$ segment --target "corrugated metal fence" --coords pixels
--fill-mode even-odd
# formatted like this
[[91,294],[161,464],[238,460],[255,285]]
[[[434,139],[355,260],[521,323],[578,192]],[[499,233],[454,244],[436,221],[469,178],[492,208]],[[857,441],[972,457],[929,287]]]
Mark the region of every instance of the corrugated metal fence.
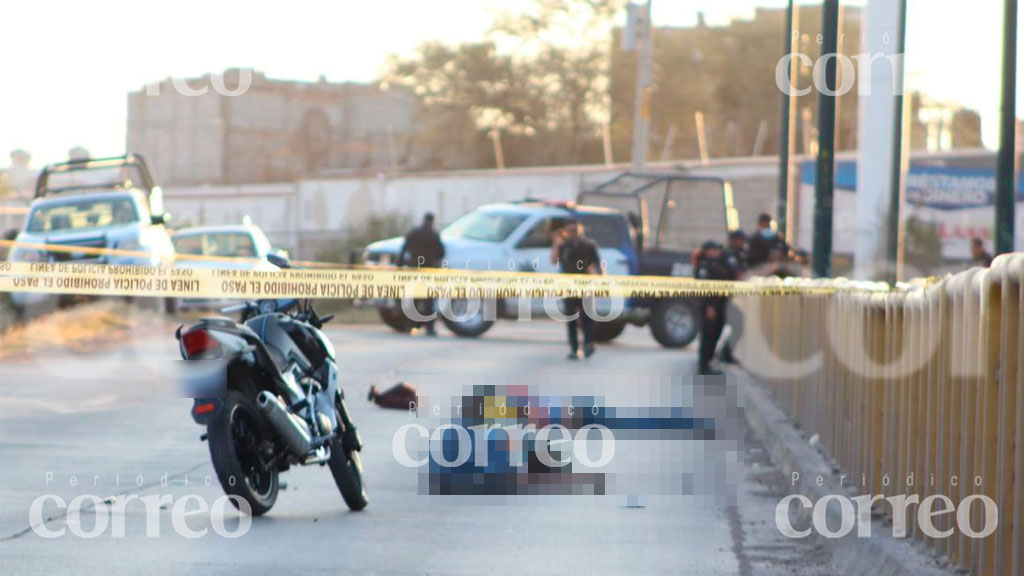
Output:
[[[976,495],[985,495],[997,504],[998,524],[992,536],[973,539],[960,528],[955,512],[933,516],[940,538],[927,535],[913,505],[907,508],[907,536],[920,539],[952,563],[976,574],[1024,574],[1024,365],[1019,361],[1024,349],[1024,253],[999,257],[990,269],[976,269],[939,280],[890,290],[879,285],[837,281],[823,282],[838,289],[830,295],[747,297],[736,300],[747,318],[739,353],[749,371],[772,391],[777,402],[809,437],[817,433],[823,447],[864,495],[917,495],[921,502],[930,496],[933,511],[941,511],[946,496],[979,533],[987,516]],[[893,516],[893,508],[881,500],[874,505],[881,513]],[[819,284],[823,281],[793,280]]]

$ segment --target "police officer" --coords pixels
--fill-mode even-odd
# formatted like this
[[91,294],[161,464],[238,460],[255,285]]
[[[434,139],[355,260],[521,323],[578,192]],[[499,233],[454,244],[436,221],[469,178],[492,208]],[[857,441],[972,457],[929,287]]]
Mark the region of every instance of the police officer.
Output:
[[972,265],[986,268],[991,267],[991,265],[993,258],[991,254],[985,250],[984,241],[979,237],[973,237],[970,242],[971,262]]
[[758,218],[758,228],[749,241],[748,260],[749,267],[754,268],[762,265],[770,261],[773,251],[779,249],[779,245],[782,243],[777,232],[772,229],[772,217],[767,213],[761,213]]
[[[740,229],[729,233],[729,245],[724,254],[728,265],[734,272],[734,279],[740,280],[748,269],[748,254],[747,237]],[[721,351],[719,358],[723,363],[734,364],[738,362],[732,354],[743,332],[744,318],[742,311],[730,300],[727,307],[726,322],[731,329],[729,336]]]
[[[582,222],[573,220],[566,223],[565,227],[560,230],[553,242],[551,254],[552,263],[559,265],[564,274],[603,274],[597,243],[586,237]],[[576,361],[579,357],[579,348],[577,322],[582,328],[584,339],[583,355],[588,358],[595,352],[594,321],[586,312],[581,298],[568,298],[563,300],[563,313],[569,316],[578,315],[578,319],[571,320],[567,323],[569,344],[571,349],[568,359]]]
[[749,256],[748,251],[748,242],[745,233],[741,230],[736,230],[729,233],[729,245],[725,255],[728,260],[730,265],[736,270],[737,276],[741,276],[749,268],[748,261]]
[[[724,325],[728,298],[719,296],[708,296],[701,301],[702,320],[700,337],[698,374],[703,375],[717,375],[722,373],[712,369],[711,362]],[[713,241],[707,241],[701,248],[695,271],[696,278],[703,280],[735,280],[738,276],[738,270],[731,265],[721,245]]]
[[[426,212],[421,225],[411,230],[405,237],[403,245],[398,257],[398,265],[420,268],[435,268],[440,266],[445,256],[445,249],[438,233],[434,228],[434,214]],[[424,323],[428,336],[436,336],[434,325],[436,317],[436,299],[425,299],[417,302],[417,310],[425,316],[429,316],[430,320]]]

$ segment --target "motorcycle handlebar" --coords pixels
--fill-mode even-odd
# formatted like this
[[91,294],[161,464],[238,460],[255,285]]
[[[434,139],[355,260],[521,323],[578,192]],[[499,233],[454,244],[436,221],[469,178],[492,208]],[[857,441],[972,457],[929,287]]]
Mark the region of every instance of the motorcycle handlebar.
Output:
[[[307,308],[294,315],[299,319],[321,326],[331,320],[336,316],[332,314],[321,317],[317,314],[310,303]],[[239,312],[249,313],[260,309],[259,303],[248,301],[242,303],[221,308],[220,310],[222,314],[231,314]],[[288,304],[287,306],[275,307],[275,310],[284,312],[289,311],[295,306]],[[293,304],[297,301],[288,301]]]

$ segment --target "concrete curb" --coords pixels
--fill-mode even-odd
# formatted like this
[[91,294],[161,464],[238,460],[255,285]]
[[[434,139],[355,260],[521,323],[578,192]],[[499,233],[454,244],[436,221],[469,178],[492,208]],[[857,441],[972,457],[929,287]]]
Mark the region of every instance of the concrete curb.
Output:
[[[788,491],[793,494],[801,494],[816,502],[827,495],[841,494],[848,497],[856,496],[858,492],[851,487],[839,488],[839,476],[822,452],[803,438],[784,413],[772,401],[767,391],[743,370],[730,370],[729,377],[735,377],[741,394],[745,419],[761,439],[773,462],[789,479],[795,471],[801,478]],[[818,536],[818,540],[831,550],[834,570],[843,575],[901,576],[905,575],[948,576],[961,573],[916,540],[892,537],[892,528],[876,518],[872,522],[871,538],[857,538],[855,529],[847,538],[831,539]],[[838,506],[828,506],[827,524],[834,528],[842,524]],[[800,521],[810,521],[810,509],[801,513]],[[818,486],[816,480],[819,475],[825,479],[823,486]]]

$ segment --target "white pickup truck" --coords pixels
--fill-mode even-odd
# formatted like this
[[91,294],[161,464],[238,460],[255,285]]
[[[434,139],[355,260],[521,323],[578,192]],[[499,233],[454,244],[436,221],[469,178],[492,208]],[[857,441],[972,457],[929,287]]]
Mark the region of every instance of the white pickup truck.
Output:
[[[576,206],[565,203],[537,201],[525,201],[512,203],[485,205],[461,217],[440,232],[446,251],[445,260],[449,268],[456,269],[555,273],[560,270],[550,260],[553,233],[573,219],[582,220],[588,236],[598,243],[600,256],[609,275],[629,275],[635,273],[635,260],[628,223],[617,210],[602,207]],[[456,335],[471,337],[483,335],[495,321],[488,318],[486,305],[477,307],[477,313],[468,315],[453,301],[454,314],[440,316],[445,325]],[[368,264],[385,265],[394,264],[404,242],[403,238],[397,237],[369,244],[362,259]],[[393,300],[382,300],[375,302],[385,323],[398,331],[408,331],[413,326],[401,309],[400,303]],[[491,311],[494,318],[517,318],[520,309],[519,302],[512,298],[490,303],[497,307]],[[626,320],[597,324],[596,335],[599,340],[610,340],[621,334]],[[544,300],[537,299],[530,302],[530,313],[534,318],[545,315]],[[600,301],[597,310],[603,312]]]
[[[485,205],[453,222],[441,232],[448,267],[458,269],[557,272],[555,265],[550,262],[551,234],[571,218],[583,221],[587,235],[597,242],[608,275],[692,276],[691,255],[707,239],[725,242],[729,232],[738,229],[738,217],[733,201],[731,185],[721,178],[669,172],[665,173],[625,173],[591,187],[583,188],[577,203],[532,201]],[[683,348],[695,340],[700,324],[696,298],[636,298],[626,300],[624,312],[617,320],[597,323],[595,333],[597,341],[609,341],[620,335],[627,323],[648,326],[654,339],[665,348]],[[461,336],[480,336],[494,324],[482,312],[474,315],[462,314],[457,302],[451,302],[457,321],[441,316],[448,329]],[[393,265],[402,247],[403,238],[393,238],[368,245],[362,258],[369,265]],[[385,323],[399,331],[408,331],[414,326],[394,299],[375,302]],[[516,300],[495,301],[497,318],[516,318],[519,311]],[[534,318],[544,313],[542,300],[531,302]]]
[[[21,230],[14,239],[18,242],[7,258],[13,262],[88,262],[127,265],[156,266],[173,263],[174,249],[164,222],[169,218],[162,210],[162,192],[153,182],[143,159],[135,154],[121,157],[75,161],[49,165],[41,171],[36,188],[35,196]],[[11,293],[11,300],[20,316],[30,308],[42,308],[54,303],[55,299],[51,294]],[[108,249],[132,253],[97,253],[93,249]]]

